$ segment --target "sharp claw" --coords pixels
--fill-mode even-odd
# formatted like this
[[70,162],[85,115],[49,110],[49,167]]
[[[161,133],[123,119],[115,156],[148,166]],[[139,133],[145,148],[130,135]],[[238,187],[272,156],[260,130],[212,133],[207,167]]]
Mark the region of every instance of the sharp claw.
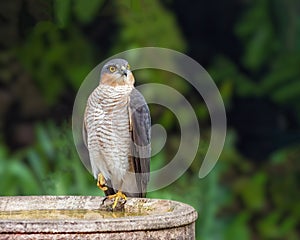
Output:
[[99,172],[97,182],[97,186],[103,191],[107,191],[108,189],[107,185],[106,187],[106,182],[104,176],[100,173]]
[[[114,199],[113,206],[112,204],[112,209],[113,211],[116,207],[120,199],[124,199],[125,200],[120,203],[122,206],[127,202],[127,198],[125,194],[123,194],[120,190],[115,194],[106,196],[102,201],[102,205],[104,205],[105,201],[108,199]],[[106,183],[104,176],[100,173],[99,172],[97,182],[97,186],[104,192],[108,190],[108,186],[107,188]]]
[[118,202],[119,198],[120,197],[116,197],[112,206],[113,211],[114,210]]
[[114,199],[114,202],[112,206],[112,210],[114,210],[116,207],[119,201],[119,199],[124,199],[124,202],[121,203],[122,206],[126,203],[127,199],[126,195],[124,194],[120,191],[119,190],[116,194],[110,195],[106,197],[103,201],[103,204],[105,200],[108,199]]
[[102,204],[100,205],[104,205],[104,204],[107,199],[107,197],[106,197],[102,200]]

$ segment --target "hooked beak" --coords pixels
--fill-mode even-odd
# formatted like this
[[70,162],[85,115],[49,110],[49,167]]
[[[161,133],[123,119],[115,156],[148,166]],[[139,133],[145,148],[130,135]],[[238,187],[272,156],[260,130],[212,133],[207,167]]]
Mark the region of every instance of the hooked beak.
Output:
[[121,74],[127,77],[127,70],[123,65],[121,68]]

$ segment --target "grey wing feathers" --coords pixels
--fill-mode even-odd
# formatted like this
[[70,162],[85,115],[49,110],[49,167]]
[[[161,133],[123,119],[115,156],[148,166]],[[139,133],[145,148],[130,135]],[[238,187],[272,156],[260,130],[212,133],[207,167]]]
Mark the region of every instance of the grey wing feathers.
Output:
[[149,109],[145,100],[141,93],[135,89],[133,89],[130,95],[130,110],[131,126],[132,132],[131,132],[133,143],[131,147],[132,156],[131,157],[133,162],[134,170],[136,174],[136,180],[139,193],[139,197],[145,197],[146,193],[146,188],[149,181],[150,168],[151,146],[151,121]]
[[83,120],[82,129],[82,134],[83,142],[86,147],[88,147],[87,140],[87,131],[85,126],[85,122]]
[[86,128],[84,119],[83,118],[82,129],[82,141],[78,147],[80,150],[81,155],[81,159],[85,166],[90,172],[92,171],[91,166],[89,155],[87,140],[87,130]]

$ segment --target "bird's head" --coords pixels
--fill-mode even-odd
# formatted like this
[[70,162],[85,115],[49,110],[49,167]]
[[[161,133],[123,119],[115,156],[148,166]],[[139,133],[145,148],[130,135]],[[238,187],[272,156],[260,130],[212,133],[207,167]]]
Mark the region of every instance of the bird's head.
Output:
[[101,71],[101,76],[100,83],[103,84],[112,86],[129,85],[133,85],[134,83],[134,78],[132,72],[130,71],[130,67],[127,61],[123,59],[113,59],[109,61],[103,66],[103,67]]

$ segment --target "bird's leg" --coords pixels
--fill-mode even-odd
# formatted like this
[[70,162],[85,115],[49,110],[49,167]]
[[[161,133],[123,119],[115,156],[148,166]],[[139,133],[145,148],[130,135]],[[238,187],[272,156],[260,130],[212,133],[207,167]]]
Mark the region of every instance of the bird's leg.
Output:
[[106,182],[104,176],[100,173],[99,172],[97,182],[97,186],[98,186],[100,190],[104,191],[104,192],[108,190],[107,185],[106,187]]
[[120,199],[124,199],[124,202],[122,204],[124,205],[126,203],[127,199],[126,195],[124,194],[119,190],[116,194],[111,195],[107,196],[107,199],[114,199],[114,202],[112,206],[112,209],[116,209],[114,208],[116,207],[119,200]]

